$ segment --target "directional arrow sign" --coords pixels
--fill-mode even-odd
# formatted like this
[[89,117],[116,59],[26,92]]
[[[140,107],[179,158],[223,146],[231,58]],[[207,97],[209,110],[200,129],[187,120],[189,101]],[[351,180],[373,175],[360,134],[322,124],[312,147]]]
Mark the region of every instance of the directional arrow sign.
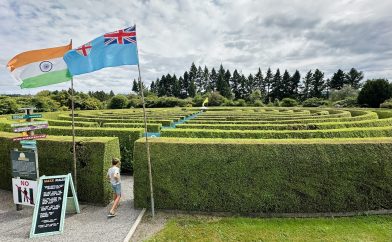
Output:
[[46,138],[46,134],[42,134],[40,135],[26,136],[13,138],[13,142],[14,141],[28,140],[37,139]]
[[27,114],[25,115],[12,115],[12,119],[22,119],[37,118],[42,118],[42,114]]
[[45,129],[49,127],[48,126],[47,124],[42,124],[44,125],[30,126],[29,126],[17,128],[14,129],[14,132],[23,132],[35,130],[41,129]]
[[38,148],[34,145],[22,145],[22,148],[29,149],[33,149],[34,150]]
[[15,123],[11,124],[11,127],[20,127],[27,126],[42,125],[48,124],[48,121],[36,121],[34,122],[29,122],[19,123]]
[[21,140],[20,143],[22,145],[36,145],[37,141],[35,140]]

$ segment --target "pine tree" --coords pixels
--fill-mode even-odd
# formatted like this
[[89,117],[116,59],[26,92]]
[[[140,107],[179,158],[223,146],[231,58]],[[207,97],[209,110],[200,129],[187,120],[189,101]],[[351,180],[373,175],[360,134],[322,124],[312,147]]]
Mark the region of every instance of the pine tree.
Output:
[[185,88],[184,79],[181,75],[179,79],[178,82],[179,80],[180,92],[180,96],[178,97],[182,98],[186,98],[187,96],[187,89]]
[[171,91],[173,96],[178,98],[180,97],[181,89],[179,81],[176,76],[175,73],[172,78],[172,84],[173,82],[172,89]]
[[298,70],[296,70],[292,77],[290,79],[290,96],[293,98],[298,98],[298,90],[301,78],[301,76]]
[[241,94],[240,87],[241,77],[236,69],[235,71],[234,69],[233,75],[231,79],[231,88],[234,94],[234,98],[237,99],[241,98]]
[[217,73],[215,69],[213,68],[212,67],[210,78],[210,85],[209,89],[212,91],[216,91],[217,87],[218,74]]
[[150,85],[150,90],[152,93],[156,93],[155,83],[153,80]]
[[226,70],[224,77],[222,89],[221,94],[223,96],[230,99],[232,98],[232,94],[230,84],[231,74],[229,70]]
[[115,96],[114,92],[111,90],[109,94],[110,98],[111,97]]
[[266,98],[265,103],[269,103],[271,98],[270,99],[271,93],[271,85],[273,81],[273,77],[272,72],[270,68],[269,67],[266,74],[266,78],[265,76],[264,80],[266,88],[265,94],[266,92]]
[[225,77],[225,71],[221,63],[218,73],[216,86],[216,90],[221,93],[222,96],[222,91],[224,87]]
[[291,77],[288,71],[286,69],[285,71],[282,78],[281,93],[281,98],[279,99],[282,99],[286,97],[292,97],[291,86]]
[[203,91],[203,87],[202,82],[203,78],[204,74],[203,76],[203,71],[201,67],[199,66],[197,70],[195,81],[196,88],[198,93],[204,92]]
[[254,86],[255,88],[255,83],[254,78],[252,74],[249,74],[248,78],[245,81],[246,84],[245,87],[244,99],[249,100],[251,93],[255,90]]
[[330,84],[330,88],[332,89],[339,90],[344,86],[345,82],[345,73],[340,69],[335,73],[334,73],[331,79]]
[[166,91],[165,87],[166,77],[163,75],[158,83],[157,92],[158,90],[158,96],[161,97],[166,95]]
[[260,68],[259,68],[257,73],[256,74],[254,79],[255,83],[255,89],[261,90],[260,91],[261,95],[265,95],[265,84],[263,76]]
[[137,81],[135,80],[137,79],[134,79],[132,87],[132,91],[136,93],[137,94],[139,94],[139,85]]
[[189,83],[190,83],[189,79],[189,75],[187,71],[186,71],[183,76],[183,78],[180,82],[181,90],[181,98],[187,98],[188,96]]
[[246,77],[242,74],[240,78],[239,85],[239,89],[240,97],[241,99],[245,99],[247,92],[247,81]]
[[324,73],[323,73],[318,69],[316,69],[313,75],[313,80],[312,80],[310,93],[312,97],[322,98],[323,91],[325,88],[325,86]]
[[172,90],[173,88],[174,82],[172,81],[174,81],[171,75],[169,74],[167,74],[165,78],[165,86],[164,84],[165,90],[165,96],[173,96]]
[[311,70],[309,70],[305,77],[303,81],[304,85],[302,92],[303,101],[311,97],[310,95],[310,91],[313,80],[313,74]]
[[189,97],[193,97],[191,98],[195,97],[196,93],[196,86],[193,80],[191,80],[190,83],[188,90]]
[[360,86],[360,82],[364,77],[363,73],[362,71],[358,72],[355,68],[351,68],[351,70],[347,73],[345,75],[345,84],[351,85],[353,88],[358,89],[359,89],[361,85]]
[[278,68],[273,78],[271,85],[271,98],[273,102],[275,99],[279,99],[280,101],[282,94],[282,79],[279,68]]
[[203,73],[202,85],[202,89],[203,89],[205,93],[207,93],[211,92],[210,82],[209,78],[210,79],[209,71],[207,67],[205,65]]

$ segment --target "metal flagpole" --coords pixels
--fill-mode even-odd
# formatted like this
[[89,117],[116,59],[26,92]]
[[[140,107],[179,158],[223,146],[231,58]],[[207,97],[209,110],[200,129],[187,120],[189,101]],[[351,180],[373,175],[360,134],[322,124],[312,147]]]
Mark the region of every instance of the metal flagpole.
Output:
[[[144,95],[144,88],[142,83],[141,76],[139,61],[138,60],[138,65],[139,82],[143,108],[144,122],[145,135],[147,154],[148,167],[149,179],[150,187],[151,207],[152,216],[154,219],[155,215],[154,201],[153,192],[153,186],[152,173],[152,169],[150,153],[150,147],[148,139],[147,130],[147,120],[145,104]],[[136,44],[137,51],[137,55],[139,58],[138,53],[138,48]]]
[[76,150],[75,135],[74,110],[74,89],[73,76],[71,79],[71,105],[72,111],[71,109],[72,119],[72,134],[73,152],[73,171],[74,175],[73,180],[76,192],[77,190],[77,179],[76,166],[77,168],[76,159]]

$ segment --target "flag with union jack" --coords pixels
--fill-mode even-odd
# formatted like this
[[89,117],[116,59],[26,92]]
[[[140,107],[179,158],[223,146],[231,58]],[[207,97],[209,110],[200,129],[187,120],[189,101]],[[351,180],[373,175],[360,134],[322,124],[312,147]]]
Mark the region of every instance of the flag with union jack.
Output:
[[136,44],[136,27],[134,26],[128,28],[104,34],[105,42],[104,40],[105,45],[118,44]]
[[107,33],[88,42],[75,49],[68,51],[64,56],[64,60],[68,66],[69,72],[73,75],[77,75],[92,72],[107,67],[112,67],[124,65],[137,65],[139,61],[138,57],[136,37],[136,26],[126,28]]

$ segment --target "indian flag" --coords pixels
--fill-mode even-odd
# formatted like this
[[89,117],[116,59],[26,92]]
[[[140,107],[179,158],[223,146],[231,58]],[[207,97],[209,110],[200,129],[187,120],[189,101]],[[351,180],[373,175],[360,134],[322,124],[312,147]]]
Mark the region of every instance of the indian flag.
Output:
[[71,77],[66,64],[63,59],[66,52],[72,49],[72,42],[69,45],[45,49],[27,51],[19,54],[14,57],[8,62],[7,66],[14,78],[21,83],[20,88],[32,88],[54,84],[69,81]]

